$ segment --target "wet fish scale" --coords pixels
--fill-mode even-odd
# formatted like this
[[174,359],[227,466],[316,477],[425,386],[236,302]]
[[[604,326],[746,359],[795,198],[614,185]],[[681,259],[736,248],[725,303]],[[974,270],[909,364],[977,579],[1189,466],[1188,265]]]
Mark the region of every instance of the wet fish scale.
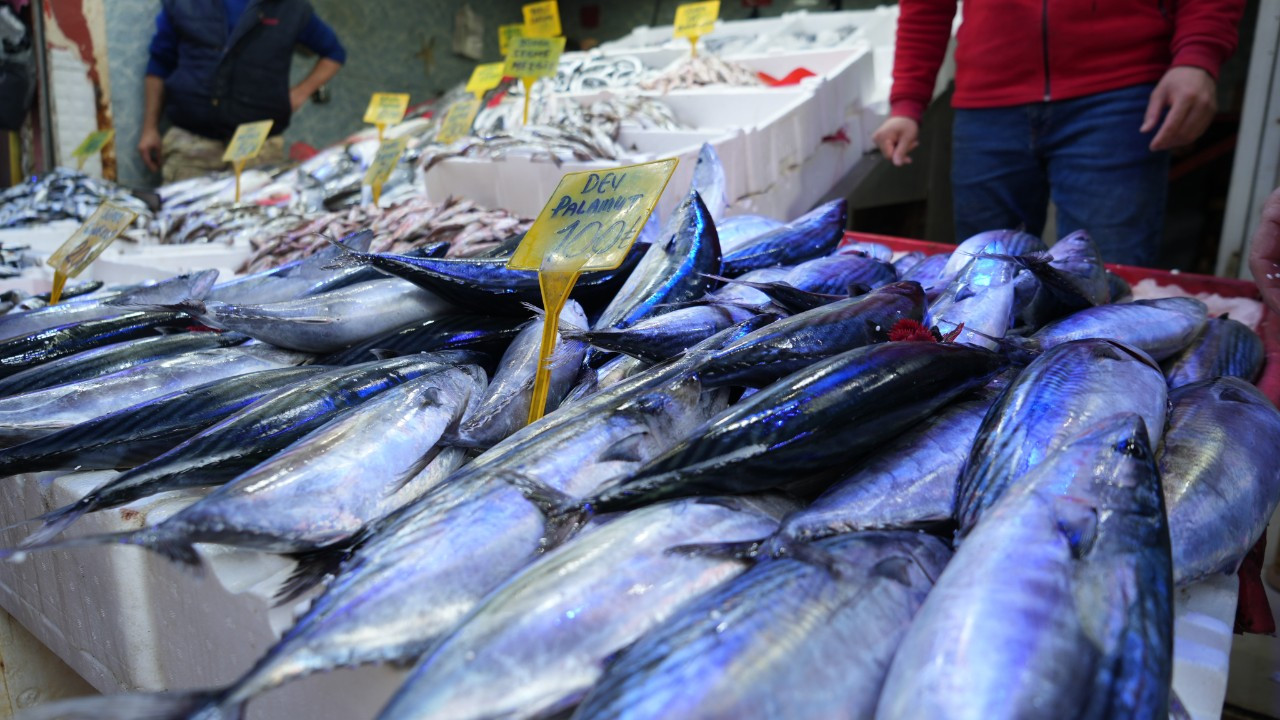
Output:
[[40,364],[105,345],[159,334],[163,328],[180,328],[191,324],[190,318],[185,313],[133,311],[120,313],[109,317],[61,325],[0,343],[0,379]]
[[1261,338],[1248,327],[1224,316],[1219,318],[1210,318],[1200,336],[1184,350],[1164,363],[1164,370],[1171,389],[1192,383],[1221,376],[1239,377],[1252,383],[1261,371],[1265,358],[1265,350]]

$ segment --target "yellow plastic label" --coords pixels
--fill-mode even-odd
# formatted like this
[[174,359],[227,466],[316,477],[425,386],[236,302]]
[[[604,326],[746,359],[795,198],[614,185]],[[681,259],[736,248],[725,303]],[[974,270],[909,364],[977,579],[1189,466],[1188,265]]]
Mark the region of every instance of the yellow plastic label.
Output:
[[222,159],[226,162],[241,162],[255,157],[260,151],[268,136],[274,120],[264,120],[239,125],[231,139],[228,143]]
[[559,59],[564,47],[565,41],[564,37],[546,38],[521,37],[514,40],[504,66],[504,76],[526,78],[550,76],[557,72]]
[[506,24],[498,27],[500,56],[506,57],[515,38],[524,36],[524,24]]
[[383,141],[380,145],[366,172],[364,179],[365,183],[375,188],[379,188],[386,183],[407,146],[408,138],[403,136],[397,138]]
[[410,97],[408,93],[374,93],[363,117],[363,122],[383,126],[391,126],[400,122],[403,118],[407,109]]
[[615,269],[622,261],[660,197],[678,162],[675,157],[611,170],[583,171],[565,174],[508,263],[512,269],[578,271]]
[[107,129],[93,132],[88,135],[76,149],[72,151],[72,156],[79,161],[79,166],[82,168],[86,159],[100,152],[113,137],[115,133],[114,129]]
[[112,241],[137,218],[137,214],[130,210],[110,203],[104,203],[72,234],[73,235],[48,258],[47,264],[68,277],[76,277],[101,254]]
[[545,411],[550,375],[548,360],[558,338],[559,315],[580,273],[584,271],[614,269],[620,265],[655,206],[678,163],[677,159],[672,158],[605,171],[584,171],[565,174],[507,265],[511,269],[538,270],[545,315],[539,358],[528,422],[537,421]]
[[524,28],[526,36],[546,38],[558,37],[562,34],[558,3],[554,0],[531,3],[523,6]]
[[466,97],[456,102],[450,106],[442,120],[441,127],[436,137],[437,142],[446,144],[451,143],[460,138],[470,134],[472,125],[481,107],[482,101],[476,97]]
[[674,36],[679,37],[685,37],[695,40],[712,32],[719,12],[720,4],[719,0],[712,0],[704,2],[686,3],[677,7],[674,24]]
[[505,63],[504,62],[477,65],[472,74],[466,86],[466,90],[478,97],[499,85],[505,75]]

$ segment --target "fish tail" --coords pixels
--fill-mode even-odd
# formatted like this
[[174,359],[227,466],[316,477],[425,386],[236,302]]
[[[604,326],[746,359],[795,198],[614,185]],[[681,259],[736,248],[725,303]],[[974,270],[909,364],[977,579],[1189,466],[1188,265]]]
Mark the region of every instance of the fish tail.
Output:
[[93,509],[91,504],[79,501],[32,518],[28,522],[39,521],[43,524],[20,542],[19,548],[29,548],[50,542],[82,516]]
[[502,470],[497,473],[504,481],[512,485],[544,514],[544,536],[541,542],[540,552],[545,552],[562,544],[575,534],[594,516],[595,510],[591,504],[578,499],[525,474],[509,470]]
[[749,562],[755,562],[769,556],[767,547],[771,538],[765,537],[752,540],[725,542],[683,544],[667,548],[666,554],[738,560]]
[[362,536],[357,537],[345,542],[290,554],[288,557],[296,561],[297,565],[293,571],[277,590],[272,599],[272,607],[278,607],[294,601],[310,590],[323,582],[329,576],[336,573],[356,545],[360,543]]
[[155,552],[174,562],[197,570],[202,567],[200,557],[196,552],[193,544],[187,539],[156,531],[156,528],[149,527],[136,530],[90,535],[38,543],[25,541],[23,545],[16,548],[0,550],[0,558],[21,562],[29,552],[117,544],[135,545]]
[[243,717],[243,703],[227,709],[220,706],[223,691],[174,691],[150,693],[128,693],[82,697],[50,702],[22,711],[19,715],[20,720],[181,720],[185,718],[204,720],[238,720]]
[[203,301],[195,298],[189,298],[173,303],[145,304],[129,304],[125,306],[132,309],[162,312],[182,312],[194,318],[202,320],[207,316],[207,307]]

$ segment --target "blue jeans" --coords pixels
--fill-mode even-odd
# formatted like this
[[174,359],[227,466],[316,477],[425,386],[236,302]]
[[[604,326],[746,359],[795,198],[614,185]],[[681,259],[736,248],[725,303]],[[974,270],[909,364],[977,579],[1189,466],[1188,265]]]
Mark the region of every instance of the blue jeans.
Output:
[[1090,232],[1107,262],[1148,266],[1154,261],[1163,233],[1169,161],[1168,152],[1151,152],[1148,147],[1154,133],[1139,132],[1153,85],[1141,85],[1079,98],[992,109],[956,109],[954,114],[952,176],[957,242],[986,230],[1022,227],[1038,237],[1044,229],[1048,199],[1056,203],[1059,238],[1080,228]]

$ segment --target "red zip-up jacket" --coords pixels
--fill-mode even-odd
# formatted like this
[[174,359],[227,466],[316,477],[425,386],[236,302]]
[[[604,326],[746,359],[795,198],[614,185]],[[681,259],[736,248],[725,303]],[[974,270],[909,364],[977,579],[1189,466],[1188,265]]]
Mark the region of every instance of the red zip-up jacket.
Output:
[[[991,108],[1073,98],[1159,80],[1172,65],[1204,68],[1216,79],[1220,66],[1235,49],[1244,0],[966,0],[957,36],[955,91],[951,105],[957,108]],[[937,72],[944,57],[957,5],[956,0],[900,0],[890,114],[920,119],[933,94]]]

